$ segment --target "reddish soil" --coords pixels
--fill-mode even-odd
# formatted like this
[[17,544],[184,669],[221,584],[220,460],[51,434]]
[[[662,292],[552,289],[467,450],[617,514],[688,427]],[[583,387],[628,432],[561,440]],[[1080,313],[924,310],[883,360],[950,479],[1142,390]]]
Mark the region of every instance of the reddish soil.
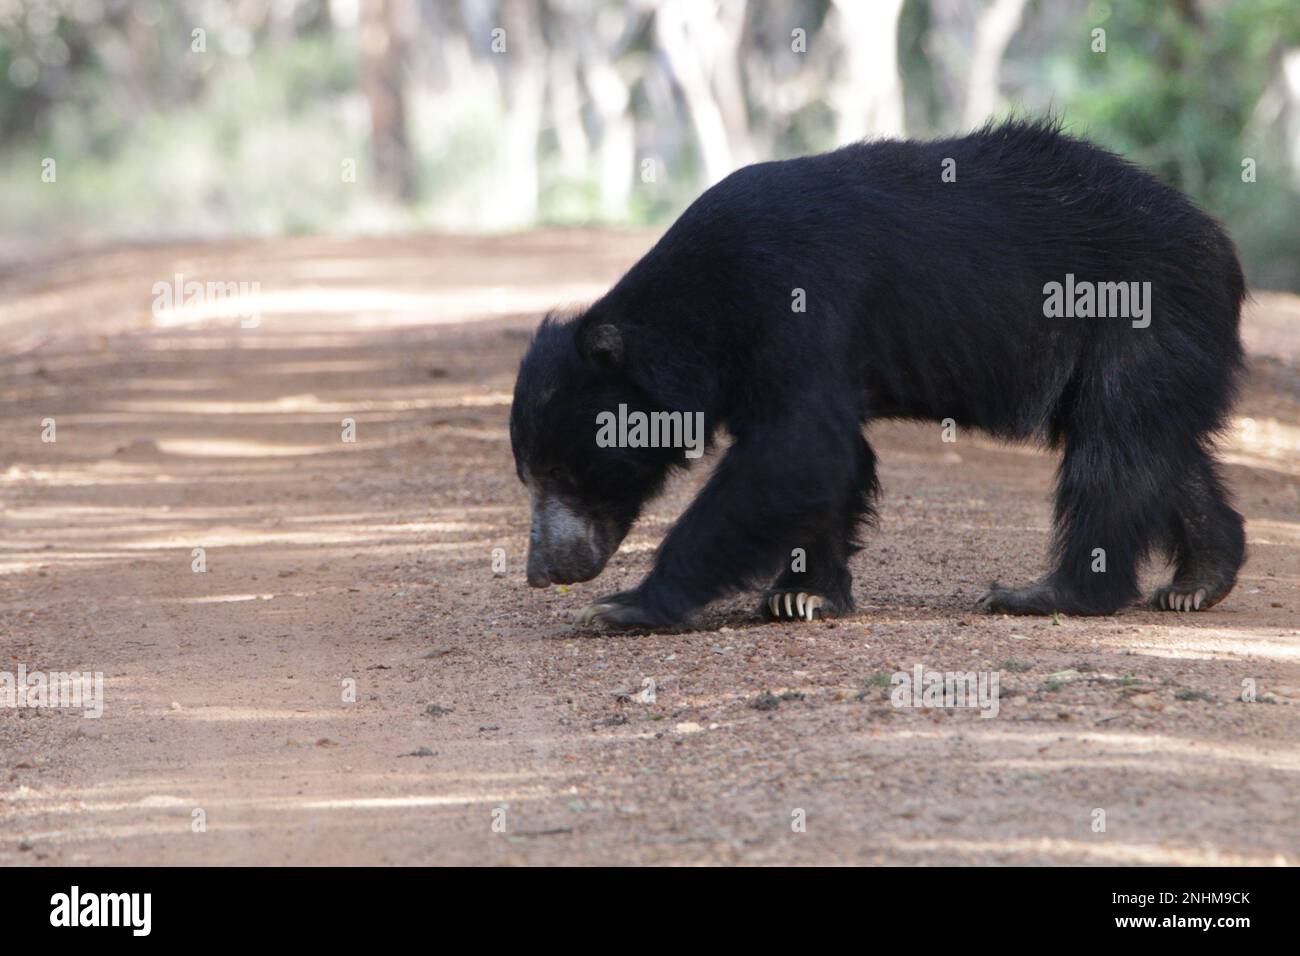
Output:
[[[1132,611],[1107,619],[1023,619],[975,614],[973,604],[988,580],[1027,581],[1043,569],[1053,458],[967,434],[943,444],[938,425],[874,425],[884,488],[880,525],[853,564],[859,611],[837,622],[762,624],[752,596],[713,607],[688,632],[631,636],[575,626],[571,616],[594,596],[635,582],[668,525],[707,474],[707,462],[658,501],[599,580],[567,590],[525,586],[526,499],[514,476],[506,425],[514,369],[541,308],[593,297],[649,244],[649,235],[546,232],[506,238],[280,242],[82,251],[0,275],[0,671],[103,671],[105,713],[0,707],[0,864],[721,863],[1300,863],[1300,382],[1296,299],[1261,295],[1246,320],[1253,372],[1223,458],[1248,523],[1250,558],[1235,593],[1207,614]],[[152,285],[180,272],[191,278],[261,282],[262,316],[256,329],[197,313],[151,318]],[[998,671],[1000,713],[892,707],[888,676],[920,665],[939,671]],[[41,442],[45,418],[55,419],[57,441]],[[205,548],[206,572],[192,571],[194,548]],[[493,574],[495,548],[504,549],[507,574]],[[342,441],[343,418],[355,420],[356,442]]]

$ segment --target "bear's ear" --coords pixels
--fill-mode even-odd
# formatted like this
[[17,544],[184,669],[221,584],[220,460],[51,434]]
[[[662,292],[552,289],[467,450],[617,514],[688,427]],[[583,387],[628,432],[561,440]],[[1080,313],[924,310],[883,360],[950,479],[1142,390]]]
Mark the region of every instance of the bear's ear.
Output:
[[589,360],[600,367],[611,370],[623,367],[625,353],[623,338],[618,328],[609,323],[600,323],[585,329],[580,340],[580,352]]

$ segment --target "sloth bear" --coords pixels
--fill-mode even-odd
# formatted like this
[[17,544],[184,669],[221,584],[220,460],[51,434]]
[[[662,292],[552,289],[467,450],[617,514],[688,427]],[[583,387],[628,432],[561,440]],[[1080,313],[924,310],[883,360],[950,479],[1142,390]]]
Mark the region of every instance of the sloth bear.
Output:
[[947,421],[1009,440],[1033,440],[1063,452],[1055,493],[1053,571],[1025,588],[992,587],[978,603],[992,613],[1109,615],[1138,598],[1138,563],[1154,548],[1169,555],[1175,574],[1149,601],[1155,609],[1207,610],[1231,591],[1244,554],[1243,520],[1230,504],[1211,452],[1211,438],[1225,424],[1243,362],[1238,326],[1245,285],[1233,244],[1219,225],[1176,190],[1110,152],[1064,134],[1056,122],[1011,121],[955,139],[858,143],[829,153],[744,167],[704,192],[608,293],[576,317],[544,319],[520,365],[509,424],[517,472],[532,497],[527,579],[535,587],[590,580],[599,573],[672,468],[690,464],[684,450],[620,427],[618,440],[597,441],[602,420],[614,414],[663,424],[702,414],[706,442],[724,430],[733,440],[704,488],[662,542],[649,575],[635,589],[598,599],[579,619],[639,627],[674,625],[718,596],[770,583],[760,607],[766,616],[811,619],[853,609],[849,560],[878,490],[875,455],[863,435],[864,424],[880,417]]

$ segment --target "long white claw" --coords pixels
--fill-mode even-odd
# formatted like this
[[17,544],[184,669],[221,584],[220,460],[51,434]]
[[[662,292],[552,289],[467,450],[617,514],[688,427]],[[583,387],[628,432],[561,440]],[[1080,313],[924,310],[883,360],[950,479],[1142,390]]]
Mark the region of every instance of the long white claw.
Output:
[[802,618],[805,616],[805,605],[808,595],[803,592],[799,592],[796,597],[796,602],[797,617]]
[[1205,589],[1199,589],[1195,592],[1194,599],[1194,610],[1199,611],[1205,599],[1206,595]]
[[773,594],[769,600],[769,607],[773,615],[779,617],[780,613],[779,606],[780,598],[780,594]]
[[788,591],[785,595],[785,615],[788,617],[793,617],[792,596]]
[[814,621],[814,611],[823,604],[823,599],[819,596],[814,595],[809,598],[806,607],[807,621]]
[[584,624],[589,624],[602,612],[607,609],[612,605],[602,604],[589,604],[579,611],[576,617],[577,623]]

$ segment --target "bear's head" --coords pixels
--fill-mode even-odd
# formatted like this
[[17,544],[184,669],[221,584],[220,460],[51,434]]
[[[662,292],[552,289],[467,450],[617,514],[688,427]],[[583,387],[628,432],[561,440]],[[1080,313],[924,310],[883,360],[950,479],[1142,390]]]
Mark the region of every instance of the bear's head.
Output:
[[665,448],[623,447],[598,440],[600,416],[627,410],[651,413],[661,407],[634,382],[622,332],[594,311],[564,322],[549,316],[543,321],[521,363],[511,411],[510,432],[517,474],[530,493],[532,517],[527,566],[528,583],[534,587],[581,582],[597,577],[637,519],[645,502],[657,493],[673,463],[674,451]]

